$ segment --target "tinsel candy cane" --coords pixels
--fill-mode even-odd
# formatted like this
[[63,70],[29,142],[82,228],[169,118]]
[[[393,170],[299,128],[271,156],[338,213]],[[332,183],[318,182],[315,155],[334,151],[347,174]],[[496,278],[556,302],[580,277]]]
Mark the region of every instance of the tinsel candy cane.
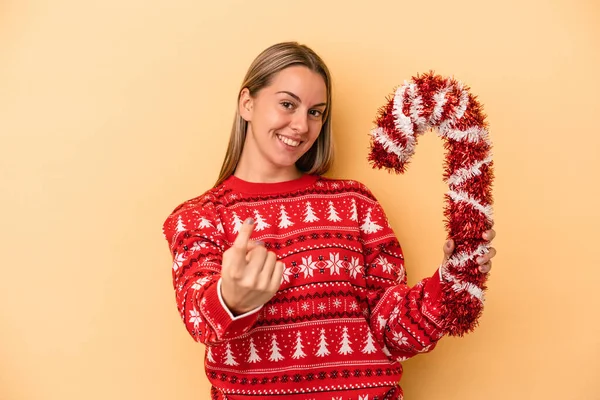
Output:
[[474,329],[482,312],[487,276],[478,270],[477,257],[488,252],[490,244],[482,238],[482,233],[492,227],[492,197],[493,163],[491,155],[491,144],[482,107],[466,86],[451,78],[446,78],[430,72],[413,78],[410,82],[404,82],[378,111],[376,126],[371,132],[371,146],[368,158],[374,168],[386,168],[389,172],[403,173],[414,151],[418,136],[433,128],[443,138],[446,155],[443,177],[449,188],[445,196],[444,214],[446,231],[455,242],[454,254],[439,269],[445,282],[442,303],[442,314],[446,332],[451,335],[460,336]]

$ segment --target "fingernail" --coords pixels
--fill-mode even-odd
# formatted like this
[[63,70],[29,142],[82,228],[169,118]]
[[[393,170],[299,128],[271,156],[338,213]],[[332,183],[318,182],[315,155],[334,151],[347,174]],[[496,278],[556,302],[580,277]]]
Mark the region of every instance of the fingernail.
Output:
[[450,248],[451,246],[451,242],[449,239],[446,243],[446,248]]
[[477,261],[479,264],[483,264],[484,263],[484,259],[481,257],[479,257],[478,256]]
[[256,241],[254,242],[258,245],[263,245],[266,243],[263,241]]
[[245,223],[251,225],[255,224],[254,223],[254,219],[250,217],[251,218],[246,219]]

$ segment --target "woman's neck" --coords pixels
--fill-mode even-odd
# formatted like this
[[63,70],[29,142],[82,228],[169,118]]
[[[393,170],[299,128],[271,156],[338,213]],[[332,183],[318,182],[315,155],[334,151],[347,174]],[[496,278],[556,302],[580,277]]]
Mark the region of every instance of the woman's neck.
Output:
[[289,181],[302,177],[304,174],[295,167],[287,169],[283,169],[279,168],[275,169],[266,169],[268,168],[261,169],[254,166],[251,169],[243,165],[242,161],[241,159],[233,175],[240,179],[248,182],[265,183],[273,183]]
[[259,150],[255,148],[255,144],[247,137],[245,145],[233,175],[240,179],[248,182],[263,183],[273,183],[289,181],[302,177],[304,174],[294,165],[284,167],[275,165],[262,156]]

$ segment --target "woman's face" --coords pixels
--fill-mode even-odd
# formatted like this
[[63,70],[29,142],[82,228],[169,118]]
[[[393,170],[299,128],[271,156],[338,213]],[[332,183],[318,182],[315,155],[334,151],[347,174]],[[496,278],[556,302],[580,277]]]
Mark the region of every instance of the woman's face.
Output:
[[242,90],[239,107],[241,116],[248,122],[248,130],[243,152],[249,159],[250,165],[270,169],[289,169],[295,171],[295,162],[309,150],[320,134],[323,123],[323,115],[327,106],[327,91],[323,76],[303,66],[294,66],[282,70],[274,76],[270,85],[260,90],[255,97],[251,97],[247,89]]

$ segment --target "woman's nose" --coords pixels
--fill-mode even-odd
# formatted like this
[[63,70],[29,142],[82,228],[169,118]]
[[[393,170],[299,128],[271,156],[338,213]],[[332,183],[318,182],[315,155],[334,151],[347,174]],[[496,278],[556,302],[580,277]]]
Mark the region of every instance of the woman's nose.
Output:
[[298,111],[298,112],[294,113],[294,115],[291,126],[297,132],[302,133],[306,133],[308,130],[308,118],[306,114],[302,112]]

